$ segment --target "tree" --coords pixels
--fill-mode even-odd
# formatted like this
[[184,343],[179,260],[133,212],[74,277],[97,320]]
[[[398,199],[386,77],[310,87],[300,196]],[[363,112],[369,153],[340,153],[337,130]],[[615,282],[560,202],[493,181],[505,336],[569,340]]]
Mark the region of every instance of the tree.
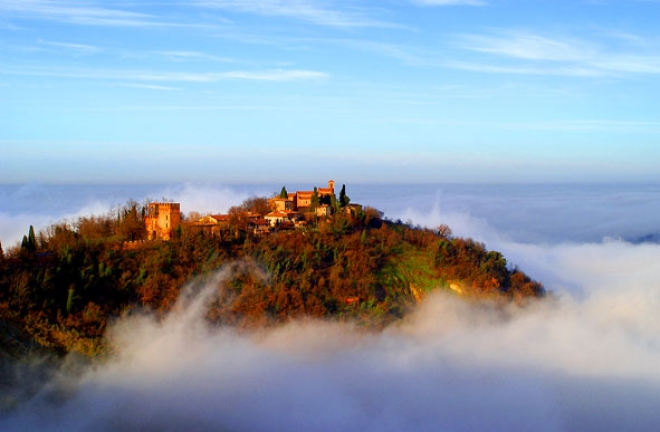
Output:
[[445,224],[442,224],[438,226],[437,230],[438,236],[446,238],[450,238],[452,234],[452,230],[449,226]]
[[318,207],[320,204],[320,200],[318,192],[318,190],[315,186],[313,192],[310,202],[309,212],[315,212]]
[[257,213],[263,215],[269,212],[268,200],[264,197],[253,196],[244,200],[240,207],[245,211]]
[[146,237],[146,229],[143,215],[143,210],[139,204],[133,200],[129,200],[123,207],[118,210],[118,214],[119,216],[116,222],[115,232],[125,240],[133,241],[143,239]]
[[350,199],[346,194],[345,188],[345,184],[343,184],[339,195],[339,203],[341,208],[348,206],[350,202]]
[[30,224],[27,240],[27,245],[29,250],[32,251],[36,251],[37,246],[36,243],[36,239],[34,229],[35,228],[31,225]]
[[27,252],[32,252],[36,251],[36,239],[33,226],[31,224],[29,230],[28,236],[24,235],[21,242],[20,249]]
[[1,240],[0,243],[0,259],[1,261],[4,257],[4,253],[2,247]]
[[280,198],[288,198],[288,193],[285,186],[283,186],[279,195]]

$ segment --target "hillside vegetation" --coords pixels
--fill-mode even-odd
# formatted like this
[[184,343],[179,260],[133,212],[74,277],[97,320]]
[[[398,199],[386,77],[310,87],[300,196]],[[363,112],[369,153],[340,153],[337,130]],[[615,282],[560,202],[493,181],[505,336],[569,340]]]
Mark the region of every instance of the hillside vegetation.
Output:
[[[37,234],[31,228],[21,244],[0,257],[0,319],[30,336],[31,343],[63,353],[74,351],[92,356],[105,352],[103,334],[110,321],[122,315],[145,311],[158,315],[168,313],[186,282],[209,274],[225,265],[237,262],[249,262],[219,289],[219,296],[209,308],[208,317],[212,322],[240,327],[269,326],[302,316],[340,320],[354,320],[366,326],[380,327],[397,321],[431,290],[448,290],[464,297],[522,303],[545,295],[544,287],[517,269],[509,267],[503,256],[470,239],[454,237],[446,225],[436,230],[418,228],[382,219],[378,211],[368,208],[353,215],[340,212],[329,218],[309,223],[305,228],[275,232],[265,236],[256,236],[238,226],[218,236],[211,236],[184,223],[171,241],[138,241],[145,238],[142,205],[131,202],[104,217],[83,217],[73,223],[59,223]],[[251,199],[239,208],[249,211],[251,206],[264,204],[262,200]]]

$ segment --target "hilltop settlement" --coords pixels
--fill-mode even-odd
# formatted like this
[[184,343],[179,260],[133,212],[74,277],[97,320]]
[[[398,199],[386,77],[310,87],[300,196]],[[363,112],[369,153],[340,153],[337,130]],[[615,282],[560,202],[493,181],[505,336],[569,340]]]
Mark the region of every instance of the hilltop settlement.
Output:
[[[0,329],[0,353],[17,359],[33,348],[63,354],[73,351],[92,357],[109,352],[104,336],[107,326],[122,315],[144,313],[164,318],[172,309],[188,284],[216,284],[216,297],[208,304],[207,319],[216,325],[250,329],[277,325],[300,317],[352,321],[367,329],[379,329],[405,319],[409,311],[434,291],[476,301],[484,300],[521,305],[545,297],[544,287],[511,264],[499,253],[472,239],[453,236],[450,227],[423,228],[389,220],[375,208],[351,203],[343,185],[337,197],[332,179],[326,186],[289,193],[285,187],[270,197],[253,197],[221,214],[182,214],[179,202],[128,202],[103,216],[84,216],[75,221],[62,221],[37,232],[31,227],[21,243],[0,254]],[[220,270],[230,276],[220,281],[211,277]]]
[[[329,179],[327,187],[316,187],[312,190],[298,191],[289,194],[284,186],[279,195],[271,197],[267,201],[256,199],[251,209],[234,209],[227,214],[215,214],[207,215],[186,224],[189,229],[203,232],[215,236],[220,236],[241,230],[250,234],[261,236],[277,231],[306,228],[309,222],[324,220],[340,211],[352,217],[362,212],[362,206],[358,204],[351,204],[343,185],[338,201],[335,194],[335,182]],[[145,219],[145,227],[148,240],[170,240],[180,227],[182,222],[180,203],[153,202],[148,204],[148,209]]]

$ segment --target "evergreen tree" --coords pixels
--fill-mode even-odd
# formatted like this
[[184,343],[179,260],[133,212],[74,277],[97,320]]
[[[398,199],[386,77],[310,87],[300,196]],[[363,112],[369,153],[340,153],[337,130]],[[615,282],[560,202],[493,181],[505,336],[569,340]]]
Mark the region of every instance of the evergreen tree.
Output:
[[279,197],[282,198],[288,198],[288,193],[285,186],[283,186],[280,193]]
[[36,243],[36,239],[34,229],[35,228],[31,225],[30,224],[27,240],[27,244],[28,250],[32,251],[36,251],[37,247]]
[[1,240],[0,243],[0,259],[1,261],[4,257],[4,253],[2,247]]
[[339,195],[339,203],[341,208],[348,206],[350,202],[350,199],[346,194],[345,188],[345,184],[343,184]]

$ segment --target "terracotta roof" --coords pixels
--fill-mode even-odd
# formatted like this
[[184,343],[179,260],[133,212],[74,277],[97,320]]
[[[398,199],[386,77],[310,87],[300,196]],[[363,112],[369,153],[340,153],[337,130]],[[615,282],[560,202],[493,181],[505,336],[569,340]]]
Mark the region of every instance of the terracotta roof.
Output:
[[208,216],[204,216],[195,222],[195,223],[200,224],[211,224],[228,221],[229,219],[228,215],[206,215]]
[[277,211],[269,213],[268,214],[263,217],[265,218],[283,218],[287,217],[287,213],[285,213],[280,211]]

